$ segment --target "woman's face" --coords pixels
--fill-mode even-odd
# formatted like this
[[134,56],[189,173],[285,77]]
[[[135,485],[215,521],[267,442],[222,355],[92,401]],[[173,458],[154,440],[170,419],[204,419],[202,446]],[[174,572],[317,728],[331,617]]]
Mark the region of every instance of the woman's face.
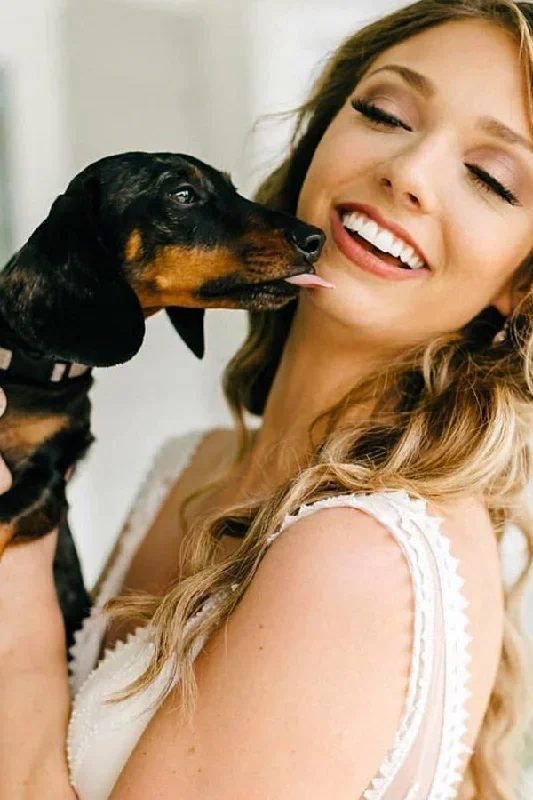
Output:
[[[330,125],[317,148],[300,193],[297,216],[325,230],[327,241],[317,266],[317,274],[336,285],[336,290],[310,289],[302,292],[300,303],[316,305],[342,323],[370,334],[371,338],[396,347],[459,329],[490,304],[507,316],[518,296],[510,291],[518,267],[533,249],[533,149],[495,135],[496,125],[486,131],[479,126],[483,117],[493,118],[532,142],[527,106],[527,96],[516,45],[508,33],[484,21],[452,22],[422,33],[386,51],[372,65]],[[342,244],[340,205],[354,203],[371,207],[385,223],[396,223],[418,246],[430,268],[407,273],[397,268],[392,279],[361,269],[359,258]],[[354,99],[376,107],[399,121],[392,127],[370,120],[352,105]],[[376,71],[388,65],[398,65],[420,74],[423,78],[407,80],[395,71]]]

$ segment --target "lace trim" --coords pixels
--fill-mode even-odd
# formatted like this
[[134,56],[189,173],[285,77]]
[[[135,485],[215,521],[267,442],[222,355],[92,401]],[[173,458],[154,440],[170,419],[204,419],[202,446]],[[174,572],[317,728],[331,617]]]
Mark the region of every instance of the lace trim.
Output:
[[[428,514],[426,500],[411,498],[405,490],[368,495],[341,495],[301,506],[295,515],[287,515],[278,531],[268,537],[268,545],[291,524],[319,509],[337,506],[349,506],[370,512],[391,532],[402,549],[411,569],[415,602],[415,617],[409,686],[400,725],[391,748],[374,779],[363,795],[364,800],[381,800],[404,763],[419,730],[424,712],[431,679],[434,651],[434,623],[436,586],[428,562],[427,543],[435,559],[441,584],[442,603],[445,635],[445,697],[441,745],[431,792],[427,800],[451,800],[457,796],[456,784],[462,779],[461,762],[463,755],[473,751],[462,742],[465,733],[468,715],[465,704],[470,694],[465,687],[470,677],[468,667],[471,657],[467,651],[471,638],[466,632],[468,621],[463,611],[469,606],[461,591],[464,582],[458,574],[458,560],[450,554],[450,540],[441,532],[442,519]],[[412,786],[406,800],[416,799],[416,786]]]
[[[146,667],[153,650],[150,626],[138,626],[134,631],[129,633],[125,640],[118,640],[113,647],[107,649],[99,662],[91,671],[78,690],[69,722],[67,736],[67,757],[69,773],[74,780],[91,740],[99,734],[102,724],[106,724],[107,732],[120,731],[124,724],[131,724],[133,718],[143,718],[146,725],[154,710],[152,703],[157,699],[170,671],[170,661],[165,664],[161,673],[146,689],[136,695],[134,699],[138,704],[139,712],[132,718],[131,700],[128,706],[121,704],[112,708],[116,719],[110,726],[108,717],[101,723],[100,707],[105,698],[97,696],[91,698],[92,686],[97,679],[100,686],[105,684],[107,698],[122,689],[141,674]],[[207,598],[199,609],[190,616],[185,626],[185,632],[196,624],[227,594],[227,590],[222,589]],[[207,634],[196,640],[192,649],[193,661],[204,645]],[[178,670],[175,683],[180,679]]]
[[407,795],[405,796],[403,800],[419,800],[420,785],[417,781],[411,788]]
[[[68,725],[67,738],[67,758],[69,774],[73,780],[82,762],[88,746],[91,739],[98,734],[100,727],[97,721],[99,712],[98,702],[89,702],[87,695],[95,678],[97,672],[102,676],[104,670],[111,671],[111,678],[113,686],[109,694],[120,689],[114,684],[119,676],[124,685],[135,676],[129,676],[132,669],[137,673],[140,665],[142,654],[139,650],[139,645],[150,644],[146,641],[148,629],[140,625],[123,640],[117,641],[114,648],[108,648],[97,666],[91,671],[78,690]],[[84,702],[80,704],[79,699],[83,695]],[[109,690],[109,682],[105,686]]]
[[533,769],[531,764],[526,767],[522,767],[517,792],[517,800],[530,800],[533,795]]
[[429,800],[451,800],[457,797],[459,785],[463,779],[462,762],[465,755],[471,755],[473,751],[464,742],[469,715],[466,704],[472,693],[466,688],[471,677],[468,665],[472,662],[471,655],[468,651],[472,638],[467,632],[468,620],[465,611],[469,605],[462,592],[464,581],[458,574],[459,561],[450,552],[451,544],[450,540],[430,532],[442,589],[446,651],[446,672],[441,747]]
[[452,800],[457,797],[459,785],[463,778],[462,769],[463,757],[474,752],[464,742],[469,714],[465,705],[472,693],[466,688],[471,676],[468,666],[472,660],[468,649],[472,639],[467,633],[468,621],[465,611],[469,605],[462,591],[465,582],[459,575],[459,560],[451,554],[451,540],[441,532],[442,519],[428,515],[426,500],[412,498],[404,491],[387,493],[398,514],[398,522],[413,537],[423,535],[432,552],[439,577],[442,605],[445,654],[445,687],[441,741],[435,773],[428,800]]
[[166,441],[156,455],[151,468],[138,491],[123,527],[124,533],[120,541],[118,553],[101,587],[90,613],[74,636],[74,641],[69,650],[71,658],[69,666],[71,695],[75,696],[86,676],[90,673],[98,659],[101,643],[107,624],[107,619],[101,612],[105,603],[120,590],[124,575],[136,551],[154,520],[175,481],[191,462],[207,431],[194,431],[183,436],[174,437]]
[[[468,604],[461,591],[464,582],[458,575],[458,560],[450,554],[451,543],[440,531],[442,519],[427,514],[426,501],[412,498],[404,490],[368,495],[342,495],[302,506],[295,515],[287,515],[279,529],[267,539],[268,547],[290,524],[322,508],[337,506],[349,506],[370,512],[390,530],[404,553],[412,572],[415,612],[412,656],[408,691],[399,728],[392,746],[370,786],[363,794],[364,800],[381,800],[404,762],[418,732],[425,708],[430,683],[434,649],[435,584],[432,571],[428,567],[428,553],[423,542],[428,544],[435,559],[441,585],[445,636],[445,698],[441,744],[434,780],[428,800],[451,800],[457,796],[455,785],[462,779],[461,762],[463,755],[473,751],[462,743],[468,717],[465,704],[470,694],[465,687],[470,677],[468,666],[471,659],[467,649],[472,638],[465,633],[468,622],[464,612]],[[104,666],[119,667],[118,673],[124,678],[126,669],[135,667],[138,675],[141,653],[148,654],[151,645],[146,628],[139,627],[124,641],[107,650],[99,664],[90,671],[78,693],[77,701],[84,694],[83,711],[76,702],[69,725],[69,766],[72,774],[80,764],[90,739],[98,732],[99,725],[91,721],[90,707],[86,695],[95,676]],[[136,509],[149,505],[154,518],[159,506],[152,501],[162,495],[163,484],[180,473],[174,460],[174,470],[161,472],[158,458],[135,503],[130,522],[135,538],[140,538],[150,524],[147,513],[135,514]],[[207,599],[203,605],[186,623],[191,626],[229,590],[221,590]],[[199,435],[195,433],[183,450],[186,464],[194,452],[193,446]],[[418,787],[413,784],[405,800],[416,800]],[[98,599],[104,596],[104,589],[114,586],[108,575]],[[82,648],[83,630],[70,651]],[[196,651],[200,651],[204,643],[202,636],[196,643]],[[160,688],[158,683],[150,688],[156,693]],[[70,745],[75,739],[77,748],[71,751]],[[122,561],[122,548],[117,562]],[[152,486],[157,477],[159,486]],[[122,655],[123,663],[116,661]]]

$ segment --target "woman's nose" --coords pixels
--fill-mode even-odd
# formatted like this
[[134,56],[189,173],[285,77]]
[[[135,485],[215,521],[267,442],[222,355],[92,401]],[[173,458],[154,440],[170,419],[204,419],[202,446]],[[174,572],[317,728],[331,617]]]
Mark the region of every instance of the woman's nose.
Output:
[[445,159],[444,153],[440,149],[438,154],[435,142],[424,141],[417,146],[397,154],[379,164],[376,172],[378,181],[391,200],[396,205],[427,213],[435,213],[438,205],[438,192],[437,187],[440,183],[436,173]]
[[394,196],[397,203],[402,200],[403,204],[416,208],[421,205],[418,195],[410,191],[404,191],[403,193],[399,190],[395,190],[395,185],[389,178],[382,178],[381,182],[386,188],[389,193]]

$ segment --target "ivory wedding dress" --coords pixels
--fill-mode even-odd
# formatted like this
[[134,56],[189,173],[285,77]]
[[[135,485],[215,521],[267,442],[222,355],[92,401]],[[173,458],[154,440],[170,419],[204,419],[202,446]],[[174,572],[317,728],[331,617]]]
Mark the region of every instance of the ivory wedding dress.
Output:
[[[428,514],[425,501],[411,498],[405,491],[385,491],[380,493],[341,495],[301,507],[295,515],[287,516],[278,530],[270,537],[270,543],[298,519],[324,508],[344,506],[360,509],[375,517],[390,531],[410,567],[414,599],[414,627],[409,684],[399,728],[377,774],[361,797],[365,800],[449,800],[456,797],[464,766],[471,751],[463,742],[466,731],[469,668],[467,603],[462,592],[463,583],[458,574],[458,562],[450,552],[450,541],[440,530],[441,519]],[[68,753],[71,782],[81,800],[106,800],[123,767],[154,712],[154,702],[166,677],[165,672],[146,690],[118,704],[106,705],[105,698],[127,685],[143,672],[151,652],[149,628],[141,627],[99,658],[107,620],[99,613],[107,600],[119,592],[132,558],[176,479],[184,471],[206,431],[197,431],[169,440],[162,448],[133,505],[118,556],[101,587],[95,604],[72,646],[71,683],[73,705],[68,734]],[[209,606],[221,600],[222,593],[211,596],[186,624],[193,626]],[[199,641],[196,656],[205,642]]]

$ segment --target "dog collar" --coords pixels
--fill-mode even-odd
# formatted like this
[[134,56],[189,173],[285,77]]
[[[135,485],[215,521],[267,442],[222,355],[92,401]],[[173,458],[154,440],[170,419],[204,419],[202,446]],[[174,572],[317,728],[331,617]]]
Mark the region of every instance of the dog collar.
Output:
[[0,379],[2,372],[19,377],[28,378],[41,383],[63,383],[70,379],[80,377],[90,370],[90,366],[74,362],[58,362],[45,357],[34,357],[20,350],[13,350],[0,346]]

